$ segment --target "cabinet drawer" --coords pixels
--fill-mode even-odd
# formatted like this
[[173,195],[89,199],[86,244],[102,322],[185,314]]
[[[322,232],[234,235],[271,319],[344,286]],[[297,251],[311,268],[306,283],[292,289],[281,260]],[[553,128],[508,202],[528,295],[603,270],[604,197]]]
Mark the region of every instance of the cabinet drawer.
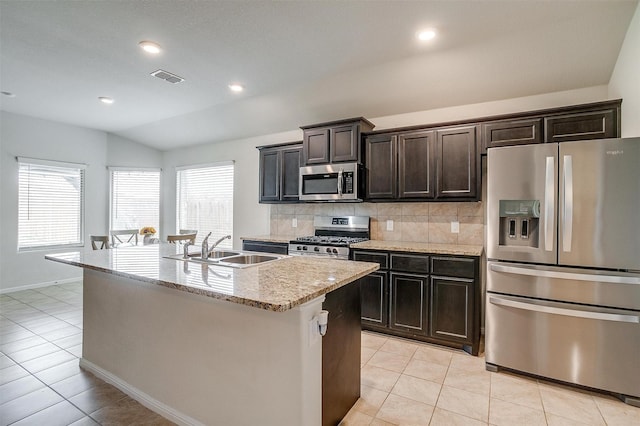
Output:
[[401,271],[419,273],[429,273],[429,256],[417,254],[402,254],[392,253],[390,256],[390,269],[396,271]]
[[431,266],[432,274],[445,276],[465,278],[475,278],[476,260],[471,258],[462,258],[440,257],[432,257],[431,262]]
[[380,269],[388,269],[388,254],[381,252],[358,251],[353,251],[353,261],[360,261],[377,263],[380,265]]

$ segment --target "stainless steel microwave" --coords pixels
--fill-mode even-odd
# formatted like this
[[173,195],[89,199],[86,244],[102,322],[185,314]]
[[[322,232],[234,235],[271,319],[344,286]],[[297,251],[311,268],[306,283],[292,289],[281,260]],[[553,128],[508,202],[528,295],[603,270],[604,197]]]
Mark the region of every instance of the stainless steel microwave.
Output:
[[308,166],[300,168],[299,188],[299,199],[303,201],[350,201],[354,202],[361,201],[359,190],[361,184],[360,175],[361,166],[356,163],[339,163],[332,164]]

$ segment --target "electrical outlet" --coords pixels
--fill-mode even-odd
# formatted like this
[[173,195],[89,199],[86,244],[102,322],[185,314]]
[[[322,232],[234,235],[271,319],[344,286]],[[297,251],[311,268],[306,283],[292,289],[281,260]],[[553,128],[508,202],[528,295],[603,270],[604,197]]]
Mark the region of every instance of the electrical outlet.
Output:
[[459,222],[457,221],[452,221],[451,224],[451,233],[459,233]]
[[292,221],[292,227],[295,228],[297,227],[297,218],[293,218]]
[[389,231],[393,231],[394,227],[394,221],[392,220],[387,220],[386,223],[386,230]]

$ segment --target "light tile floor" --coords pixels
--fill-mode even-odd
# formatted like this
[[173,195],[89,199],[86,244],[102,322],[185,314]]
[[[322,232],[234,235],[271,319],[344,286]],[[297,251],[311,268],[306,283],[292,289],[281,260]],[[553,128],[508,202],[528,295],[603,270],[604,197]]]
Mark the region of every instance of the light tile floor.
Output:
[[[343,426],[364,425],[603,425],[640,426],[640,409],[626,405],[607,395],[579,390],[547,382],[505,373],[490,373],[485,370],[483,357],[473,357],[455,350],[367,332],[362,333],[362,386],[360,399],[342,422]],[[12,424],[19,425],[168,425],[173,424],[144,407],[117,389],[78,367],[82,341],[82,283],[72,283],[0,295],[0,426]]]
[[640,426],[640,408],[630,406],[609,395],[504,372],[494,373],[485,370],[484,356],[474,357],[461,351],[363,331],[361,362],[362,368],[361,397],[342,422],[341,426],[368,425],[382,426],[387,425],[547,425],[553,426],[596,425]]
[[173,424],[135,401],[119,390],[79,368],[78,362],[81,355],[82,339],[82,283],[72,283],[31,290],[27,290],[0,295],[0,426],[13,425],[55,426],[60,425],[169,425]]

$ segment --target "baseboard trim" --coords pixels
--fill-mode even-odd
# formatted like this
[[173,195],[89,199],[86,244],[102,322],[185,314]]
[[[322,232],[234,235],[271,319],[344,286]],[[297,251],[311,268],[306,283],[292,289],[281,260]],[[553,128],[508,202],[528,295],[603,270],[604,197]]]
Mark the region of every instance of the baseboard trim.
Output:
[[181,426],[205,426],[204,424],[172,408],[150,396],[144,392],[132,386],[118,377],[87,360],[80,357],[79,364],[81,368],[90,372],[104,381],[114,386],[149,409],[161,415],[167,419]]
[[82,276],[78,276],[80,277],[45,282],[13,287],[5,288],[0,289],[0,294],[5,294],[24,290],[41,288],[50,286],[55,285],[65,284],[75,282],[82,281]]

